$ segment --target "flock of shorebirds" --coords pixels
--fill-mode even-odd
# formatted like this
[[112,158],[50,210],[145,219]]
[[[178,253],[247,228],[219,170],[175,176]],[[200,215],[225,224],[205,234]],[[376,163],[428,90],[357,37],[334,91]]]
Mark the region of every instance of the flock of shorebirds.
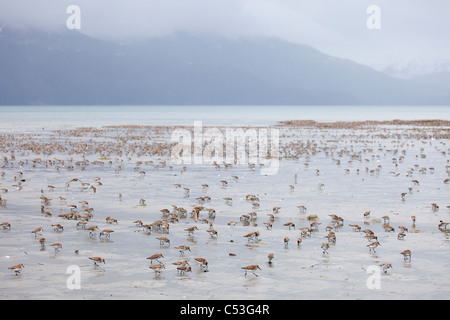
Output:
[[[2,186],[0,200],[1,209],[8,208],[7,195],[10,187],[20,191],[27,182],[27,176],[23,171],[38,168],[54,168],[59,172],[63,170],[70,172],[77,171],[83,178],[83,172],[88,171],[91,164],[111,167],[116,163],[114,173],[121,172],[125,166],[123,160],[114,161],[110,160],[113,153],[116,157],[125,156],[131,159],[131,155],[164,157],[170,149],[170,144],[164,143],[147,144],[138,148],[135,144],[127,145],[127,139],[121,136],[116,145],[107,147],[107,143],[96,145],[68,142],[72,149],[68,149],[61,142],[37,145],[30,142],[20,145],[16,151],[9,150],[3,158],[1,177],[2,183],[13,174],[13,184],[9,186]],[[151,223],[145,223],[140,220],[134,220],[133,224],[142,232],[159,234],[157,238],[161,247],[170,247],[170,226],[186,218],[193,226],[182,229],[188,237],[193,235],[203,223],[209,226],[204,230],[213,238],[219,237],[219,232],[215,227],[216,210],[206,206],[212,201],[211,194],[195,197],[196,203],[189,209],[172,204],[172,209],[160,209],[160,217]],[[94,218],[94,208],[90,207],[88,201],[80,201],[76,204],[69,204],[66,198],[59,196],[57,201],[65,206],[67,211],[56,216],[57,221],[51,225],[53,232],[62,233],[66,230],[63,225],[65,220],[76,221],[75,229],[88,231],[89,236],[109,240],[115,231],[112,226],[120,222],[108,215],[104,221],[110,227],[100,228],[92,222]],[[311,157],[320,152],[331,157],[333,162],[339,166],[344,161],[343,155],[349,156],[350,161],[369,162],[368,155],[373,151],[370,146],[353,152],[345,148],[334,150],[328,146],[322,150],[316,141],[288,140],[291,134],[289,130],[282,135],[289,141],[282,146],[281,153],[285,159],[296,158],[306,158],[305,166],[309,166]],[[316,214],[308,214],[308,209],[303,205],[297,205],[298,213],[307,220],[307,225],[300,227],[293,221],[287,221],[280,226],[276,222],[283,209],[275,205],[267,215],[268,219],[263,224],[267,230],[273,230],[273,226],[300,231],[295,240],[298,247],[319,230],[322,223]],[[326,234],[320,248],[322,255],[327,256],[331,247],[337,243],[337,231],[345,225],[349,226],[353,231],[362,233],[368,240],[367,249],[369,253],[374,253],[381,244],[373,231],[356,224],[345,224],[344,218],[335,214],[329,214],[330,222],[325,227]],[[44,217],[55,218],[51,210],[55,190],[64,188],[66,193],[76,185],[81,191],[96,193],[104,184],[100,177],[95,177],[92,182],[84,182],[82,178],[75,177],[65,182],[63,186],[41,185],[40,196],[41,203],[40,212]],[[245,194],[245,201],[250,204],[254,211],[240,214],[238,219],[227,222],[228,226],[240,225],[257,227],[260,214],[260,196],[256,194]],[[398,241],[404,240],[409,232],[420,232],[416,227],[416,216],[411,216],[412,227],[401,226],[393,227],[390,223],[390,216],[381,216],[384,232],[397,233]],[[185,244],[172,247],[180,252],[181,259],[172,263],[181,276],[193,271],[188,259],[183,258],[186,252],[192,249]],[[407,192],[401,192],[399,198],[403,201],[420,183],[418,179],[412,179],[415,173],[435,172],[435,167],[422,167],[418,164],[406,171],[406,176],[411,178],[412,185]],[[52,247],[56,255],[64,249],[61,242],[47,243],[42,226],[29,231],[37,240],[41,248]],[[146,257],[150,262],[149,267],[158,278],[166,267],[163,253],[156,253]],[[170,160],[146,161],[137,160],[134,170],[144,176],[147,172],[141,168],[146,164],[151,165],[155,171],[167,167],[174,171],[174,166],[167,166]],[[261,228],[241,235],[246,239],[246,244],[255,246],[261,243]],[[16,161],[16,154],[28,154],[31,153],[53,155],[46,160],[39,158]],[[102,132],[89,129],[59,133],[59,135],[82,137],[88,134],[98,134]],[[258,271],[262,269],[259,262],[240,267],[246,277],[249,272],[256,276]],[[54,155],[58,151],[71,155],[82,155],[82,160],[77,161],[56,159]],[[233,175],[229,180],[219,178],[216,184],[228,189],[232,182],[238,183],[240,177]],[[406,154],[407,145],[403,150],[388,151],[401,155],[393,157],[392,161],[396,167],[401,163]],[[205,272],[209,271],[208,261],[203,257],[194,257],[200,269]],[[95,268],[106,263],[105,258],[100,256],[88,256]],[[184,198],[190,197],[191,189],[177,182],[172,188],[182,189]],[[437,228],[447,236],[450,232],[447,227],[449,223],[441,220]],[[16,275],[20,274],[24,266],[23,262],[9,267]],[[412,250],[406,249],[400,252],[405,261],[411,262]],[[5,231],[11,230],[15,226],[9,222],[1,221],[0,228]],[[88,161],[84,154],[99,154],[103,160]],[[361,212],[361,220],[363,224],[370,219],[371,211]],[[386,274],[392,267],[391,262],[384,262],[379,265]],[[268,252],[266,263],[272,265],[276,255],[272,252]],[[375,174],[381,170],[381,164],[373,169],[366,168],[366,174]],[[163,137],[168,129],[156,128],[156,137]],[[221,198],[228,206],[233,207],[233,197]],[[436,203],[430,203],[431,210],[436,214],[441,207]],[[298,180],[295,174],[294,183],[285,187],[288,191],[294,190]],[[209,184],[200,184],[204,194],[208,194]],[[447,152],[444,139],[440,152],[445,156]],[[135,205],[146,206],[146,199],[139,199]],[[290,238],[286,236],[282,239],[285,247],[289,246]],[[219,170],[233,165],[213,164]],[[422,147],[421,152],[416,158],[426,158]],[[450,178],[445,178],[443,184],[450,184]],[[250,170],[255,171],[255,165],[249,164]],[[450,174],[447,158],[446,173]],[[188,167],[182,166],[181,172],[186,171]],[[344,174],[349,174],[350,169],[344,169]],[[322,189],[325,185],[321,183],[317,186]],[[320,171],[316,169],[315,174],[319,175]],[[128,129],[135,134],[132,127]],[[400,172],[392,172],[394,176]]]

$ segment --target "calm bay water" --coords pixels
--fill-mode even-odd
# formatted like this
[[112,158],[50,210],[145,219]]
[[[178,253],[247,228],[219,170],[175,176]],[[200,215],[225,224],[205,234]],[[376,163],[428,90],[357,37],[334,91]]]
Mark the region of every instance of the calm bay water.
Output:
[[396,107],[386,106],[379,107],[365,106],[0,106],[1,117],[0,130],[14,129],[16,131],[26,131],[30,129],[79,127],[84,126],[125,125],[176,125],[181,124],[192,125],[194,121],[203,121],[205,125],[274,125],[277,121],[290,120],[312,120],[325,122],[340,121],[389,120],[397,119],[406,120],[438,119],[450,121],[450,106],[400,106]]

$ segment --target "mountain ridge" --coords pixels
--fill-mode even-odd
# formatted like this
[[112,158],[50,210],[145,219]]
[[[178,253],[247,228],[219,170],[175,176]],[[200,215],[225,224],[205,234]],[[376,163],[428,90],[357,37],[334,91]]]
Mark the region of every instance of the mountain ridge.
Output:
[[291,43],[278,38],[260,37],[234,39],[210,35],[198,35],[179,33],[169,37],[144,39],[127,43],[120,43],[92,38],[76,31],[50,33],[37,30],[17,30],[2,28],[0,35],[0,105],[238,105],[450,105],[450,94],[433,84],[394,78],[363,65],[344,59],[332,57],[306,45]]

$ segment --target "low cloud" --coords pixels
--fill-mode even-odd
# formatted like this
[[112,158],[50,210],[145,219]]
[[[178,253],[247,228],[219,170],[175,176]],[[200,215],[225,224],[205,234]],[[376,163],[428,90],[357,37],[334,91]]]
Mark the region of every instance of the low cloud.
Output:
[[[0,23],[15,26],[23,26],[53,30],[62,30],[66,25],[67,14],[66,10],[69,5],[76,4],[81,8],[82,32],[90,36],[113,39],[132,39],[138,37],[166,36],[179,31],[216,34],[232,37],[265,35],[278,37],[294,42],[310,45],[326,53],[371,65],[386,65],[396,60],[413,59],[444,60],[450,57],[450,43],[448,39],[450,2],[446,0],[399,0],[345,0],[339,1],[329,0],[175,0],[40,0],[9,0],[0,2]],[[378,5],[381,10],[381,30],[368,30],[366,23],[368,16],[366,10],[369,5]]]

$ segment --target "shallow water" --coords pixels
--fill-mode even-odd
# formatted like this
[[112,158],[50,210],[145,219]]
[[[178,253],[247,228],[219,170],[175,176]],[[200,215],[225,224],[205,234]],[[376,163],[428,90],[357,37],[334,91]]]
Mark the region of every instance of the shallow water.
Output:
[[[450,280],[447,275],[450,263],[447,253],[450,247],[450,238],[437,228],[440,220],[450,221],[449,197],[450,185],[442,182],[448,177],[448,138],[424,139],[405,135],[419,133],[422,129],[389,127],[366,130],[292,128],[282,127],[282,145],[299,140],[317,142],[317,150],[293,159],[282,158],[278,174],[265,176],[245,165],[217,168],[207,164],[187,164],[184,172],[181,165],[173,165],[167,156],[140,156],[136,153],[100,155],[97,151],[84,156],[90,162],[85,168],[74,165],[73,171],[67,168],[68,161],[56,171],[56,164],[45,164],[46,160],[73,159],[72,164],[83,159],[83,155],[60,150],[50,154],[31,152],[23,146],[23,152],[15,152],[16,159],[12,161],[10,150],[1,153],[10,160],[1,170],[5,173],[0,179],[1,188],[8,188],[8,192],[0,194],[8,203],[0,209],[0,220],[11,223],[11,230],[0,230],[0,299],[11,299],[448,299],[450,295]],[[88,132],[76,137],[65,132],[60,137],[53,129],[68,128],[70,124],[56,125],[56,120],[41,128],[25,124],[17,130],[27,134],[17,137],[13,150],[24,141],[38,143],[56,140],[66,145],[73,143],[116,142],[118,136],[125,136],[125,128],[106,129],[95,121],[83,123],[98,128],[99,132]],[[132,222],[138,219],[150,223],[162,218],[161,209],[176,205],[189,211],[198,204],[196,197],[210,195],[211,201],[202,205],[217,210],[212,227],[218,231],[218,238],[211,238],[207,232],[209,225],[194,221],[190,214],[171,225],[168,235],[156,230],[148,234]],[[57,215],[69,212],[68,204],[78,204],[85,199],[94,210],[89,226],[96,225],[101,229],[114,229],[110,239],[101,239],[75,227],[79,220],[65,220]],[[324,254],[321,248],[327,234],[325,227],[332,224],[330,213],[344,218],[344,226],[335,229],[337,242]],[[369,266],[390,262],[394,268],[380,274],[379,288],[371,289],[366,285],[371,274],[366,272]],[[364,229],[372,229],[381,244],[374,253],[369,251],[364,233],[353,231],[349,224],[358,224]],[[317,215],[321,226],[297,246],[296,241],[300,236],[300,228],[310,226],[307,215]],[[165,268],[159,276],[149,269],[150,263],[146,258],[155,253],[163,253]],[[81,270],[80,289],[69,289],[67,267],[75,265]],[[91,189],[82,190],[79,183],[73,181],[67,189],[66,182],[75,177],[95,185],[94,177],[100,177],[102,185],[96,185],[96,194]],[[193,271],[182,276],[172,263],[180,259],[188,259]],[[42,236],[48,240],[44,250],[31,231],[40,226],[44,228]],[[41,194],[53,199],[45,208],[53,214],[50,218],[41,214]],[[281,207],[269,231],[264,225],[275,205]],[[249,272],[246,277],[241,267],[250,264],[259,264],[258,278]],[[247,224],[239,221],[241,214],[257,212],[257,219]],[[243,235],[259,230],[261,240],[250,244]],[[383,230],[383,215],[390,215],[390,224],[397,230],[392,233]],[[256,209],[246,199],[246,194],[254,194],[260,198],[260,207]],[[195,259],[203,256],[209,263],[208,272],[203,272]],[[97,267],[89,260],[89,256],[102,256],[107,262]],[[409,229],[404,240],[397,240],[398,226],[405,226]],[[23,262],[25,267],[18,276],[7,267]],[[170,246],[161,246],[156,238],[162,235],[170,237]],[[412,250],[412,261],[405,261],[400,252],[406,249]],[[54,242],[61,242],[64,248],[58,253],[49,245]],[[175,247],[183,244],[191,247],[183,256]],[[20,190],[16,187],[19,171],[23,172],[23,186]],[[60,222],[64,227],[64,232],[55,232],[51,225]],[[200,229],[190,236],[184,229],[195,225]],[[127,145],[142,143],[142,139],[127,138]],[[161,134],[160,140],[170,140],[170,129]],[[118,219],[118,224],[106,224],[107,216]],[[395,165],[393,158],[399,158],[401,150],[405,150],[404,158]],[[283,224],[291,220],[297,227],[290,230]],[[275,253],[272,265],[267,262],[267,253]],[[299,213],[298,205],[307,206],[307,213]],[[440,205],[439,211],[432,211],[431,202]],[[227,204],[223,197],[233,197],[232,205]],[[43,159],[34,168],[32,160],[37,158]],[[154,167],[162,160],[167,160],[166,166]],[[221,185],[222,178],[230,182],[226,188]],[[13,133],[6,124],[1,132]],[[191,188],[189,196],[184,194],[183,187]],[[287,247],[283,242],[285,236],[291,238]],[[414,214],[418,219],[413,227],[411,218]],[[138,205],[141,198],[146,200],[146,206]],[[360,151],[361,159],[350,157]],[[203,191],[202,183],[209,183],[209,188]],[[370,218],[364,218],[363,213],[369,210]],[[401,200],[401,192],[407,192],[405,200]],[[56,186],[54,191],[48,190],[47,185]],[[227,224],[231,221],[238,221],[234,227]],[[413,178],[419,180],[419,186],[412,183]],[[204,211],[199,218],[209,218]],[[58,200],[59,195],[66,198],[65,202]],[[450,128],[437,128],[437,133]],[[115,172],[120,163],[124,168]],[[422,174],[419,168],[428,168]],[[115,119],[114,126],[122,119]]]

